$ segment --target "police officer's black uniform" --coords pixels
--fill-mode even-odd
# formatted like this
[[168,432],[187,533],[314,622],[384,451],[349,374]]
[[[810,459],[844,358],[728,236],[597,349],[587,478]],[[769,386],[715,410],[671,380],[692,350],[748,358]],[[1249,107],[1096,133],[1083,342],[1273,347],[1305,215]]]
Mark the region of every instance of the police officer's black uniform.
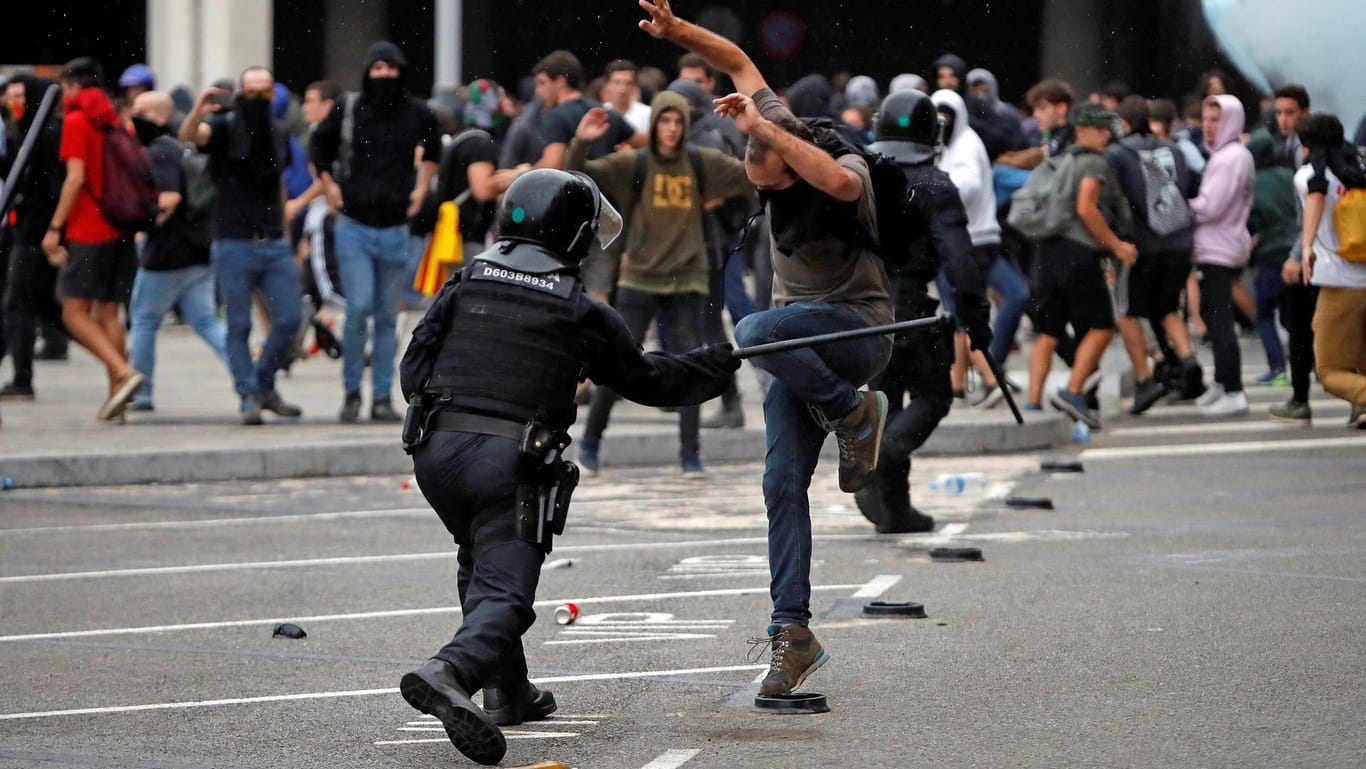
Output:
[[[906,175],[918,232],[910,257],[893,278],[895,315],[898,322],[933,315],[939,304],[926,290],[942,266],[958,297],[958,322],[966,328],[975,349],[986,349],[991,337],[984,277],[973,259],[966,213],[957,190],[947,174],[933,165],[941,131],[936,108],[926,95],[915,91],[890,94],[880,108],[875,128],[877,139],[868,149],[893,157]],[[897,334],[890,363],[870,386],[886,393],[890,403],[875,479],[855,496],[860,510],[883,533],[931,530],[934,519],[916,510],[910,503],[908,480],[912,452],[922,445],[949,410],[953,399],[950,370],[954,358],[952,326],[944,325]],[[903,393],[911,397],[903,409]]]
[[[553,696],[530,685],[520,638],[535,620],[533,603],[542,562],[562,524],[578,470],[560,457],[575,416],[574,394],[578,381],[587,376],[630,399],[650,406],[695,405],[720,395],[739,365],[728,345],[715,345],[679,355],[643,354],[616,311],[585,293],[578,279],[578,265],[595,238],[609,242],[621,229],[620,217],[586,176],[540,169],[520,176],[507,190],[498,218],[499,243],[474,259],[443,288],[415,332],[400,367],[401,387],[411,406],[404,439],[412,455],[418,485],[460,547],[458,587],[464,618],[458,632],[426,665],[402,677],[400,692],[413,707],[440,718],[453,744],[468,757],[489,765],[500,761],[507,747],[498,726],[545,718],[556,708]],[[484,710],[474,705],[468,695],[484,689]]]

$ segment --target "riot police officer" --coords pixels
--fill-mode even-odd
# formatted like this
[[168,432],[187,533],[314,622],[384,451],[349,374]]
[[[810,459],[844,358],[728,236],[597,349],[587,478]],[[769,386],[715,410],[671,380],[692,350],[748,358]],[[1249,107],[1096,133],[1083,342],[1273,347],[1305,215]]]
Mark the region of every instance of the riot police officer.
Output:
[[[906,175],[918,232],[909,258],[893,278],[896,321],[934,315],[940,303],[926,290],[942,266],[958,297],[958,323],[966,329],[974,349],[985,350],[991,339],[984,277],[973,259],[966,213],[954,183],[934,163],[942,132],[939,115],[929,97],[916,90],[893,93],[883,101],[875,123],[875,141],[868,148],[893,158]],[[855,496],[860,510],[881,533],[930,531],[934,521],[911,505],[909,491],[910,454],[922,445],[948,412],[953,400],[950,371],[954,356],[952,326],[942,325],[897,335],[890,362],[871,386],[887,394],[889,411],[880,449],[880,460],[872,482]],[[901,404],[906,393],[911,398],[908,405]]]
[[[577,272],[594,239],[605,247],[621,232],[621,217],[587,176],[546,169],[523,174],[507,190],[497,218],[498,243],[472,260],[444,286],[414,333],[400,367],[401,388],[411,407],[403,434],[419,487],[459,546],[458,588],[464,619],[454,638],[422,666],[401,678],[400,693],[415,709],[438,717],[455,747],[477,763],[498,764],[507,748],[499,726],[543,719],[556,709],[555,697],[529,683],[521,636],[535,620],[533,605],[541,564],[562,527],[578,468],[561,458],[575,414],[575,386],[586,377],[612,388],[622,396],[649,406],[693,405],[721,395],[739,364],[729,345],[713,345],[678,355],[642,353],[617,312],[585,293]],[[482,688],[483,710],[469,698]]]

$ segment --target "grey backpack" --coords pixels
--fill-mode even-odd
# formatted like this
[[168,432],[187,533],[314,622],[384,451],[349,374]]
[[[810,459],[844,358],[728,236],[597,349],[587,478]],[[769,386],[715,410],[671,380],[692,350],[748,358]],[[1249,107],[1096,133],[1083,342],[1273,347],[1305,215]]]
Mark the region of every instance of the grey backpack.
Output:
[[1164,147],[1148,150],[1139,150],[1123,144],[1138,157],[1144,182],[1146,215],[1148,226],[1157,236],[1167,236],[1188,228],[1193,224],[1193,214],[1176,181],[1176,166],[1172,148]]
[[1075,156],[1069,152],[1046,159],[1032,171],[1023,186],[1011,195],[1011,204],[1007,219],[1007,224],[1029,240],[1038,241],[1062,235],[1071,225],[1076,218],[1077,181]]

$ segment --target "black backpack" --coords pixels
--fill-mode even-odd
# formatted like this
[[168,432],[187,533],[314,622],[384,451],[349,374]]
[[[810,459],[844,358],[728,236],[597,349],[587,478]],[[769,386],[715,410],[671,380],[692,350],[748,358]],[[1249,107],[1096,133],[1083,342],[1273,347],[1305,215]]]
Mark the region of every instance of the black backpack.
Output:
[[812,132],[817,146],[836,158],[853,153],[863,158],[869,169],[873,188],[878,233],[861,232],[865,244],[880,256],[889,275],[894,274],[909,261],[916,235],[916,216],[911,206],[912,192],[908,186],[905,174],[897,163],[890,157],[851,143],[838,130],[833,122],[826,118],[802,118]]

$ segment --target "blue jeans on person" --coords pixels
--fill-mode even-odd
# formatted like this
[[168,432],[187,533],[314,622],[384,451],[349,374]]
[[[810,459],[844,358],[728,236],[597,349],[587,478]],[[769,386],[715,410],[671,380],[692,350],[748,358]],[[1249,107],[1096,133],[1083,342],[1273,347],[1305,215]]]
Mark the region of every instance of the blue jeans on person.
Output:
[[1257,269],[1256,282],[1256,314],[1255,323],[1267,356],[1268,368],[1270,372],[1283,372],[1285,368],[1285,354],[1275,321],[1276,313],[1281,306],[1285,287],[1281,274],[1283,265],[1272,260],[1261,263]]
[[[238,397],[264,400],[274,394],[275,373],[289,363],[296,333],[301,320],[302,281],[300,271],[288,240],[219,239],[212,242],[211,254],[215,278],[227,312],[227,358]],[[249,341],[252,324],[252,293],[260,293],[270,320],[270,329],[258,358],[253,362]]]
[[373,345],[371,357],[372,402],[389,402],[397,351],[397,305],[407,271],[411,252],[418,239],[410,236],[406,224],[380,228],[366,226],[344,215],[338,215],[335,226],[335,249],[346,307],[346,313],[342,343],[343,359],[342,374],[345,393],[349,396],[360,393],[365,364],[365,350],[371,334],[367,322],[373,319]]
[[[885,335],[750,358],[751,363],[774,376],[764,399],[767,444],[763,484],[768,520],[768,537],[774,624],[807,624],[810,618],[811,527],[808,488],[831,422],[848,414],[861,400],[857,388],[879,373],[891,356],[891,340]],[[734,329],[739,346],[744,347],[806,336],[868,327],[870,323],[844,304],[803,302],[750,314]]]
[[139,269],[135,279],[129,309],[131,328],[131,366],[142,374],[146,380],[134,395],[134,404],[152,406],[154,370],[156,361],[156,335],[165,317],[177,303],[184,321],[201,337],[224,363],[228,362],[226,343],[228,327],[216,314],[213,274],[210,265],[196,265],[173,270],[159,271]]
[[1003,366],[1009,354],[1029,297],[1029,283],[1012,257],[1003,253],[996,255],[987,277],[988,286],[996,291],[1001,299],[992,331],[994,336],[988,351],[994,361]]

